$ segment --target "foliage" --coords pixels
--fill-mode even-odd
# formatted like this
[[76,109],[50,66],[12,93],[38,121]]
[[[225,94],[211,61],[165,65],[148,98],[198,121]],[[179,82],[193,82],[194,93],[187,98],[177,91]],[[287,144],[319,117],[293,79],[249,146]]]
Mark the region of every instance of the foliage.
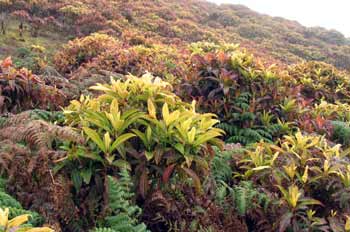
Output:
[[[259,185],[266,191],[271,192],[280,192],[279,198],[272,198],[272,202],[274,201],[279,202],[277,209],[272,204],[270,213],[281,219],[273,225],[281,231],[285,231],[288,227],[294,231],[300,231],[311,227],[317,229],[325,229],[334,228],[326,222],[333,209],[338,212],[337,216],[333,215],[339,223],[339,226],[344,226],[345,221],[343,220],[348,212],[342,203],[345,197],[338,192],[347,192],[347,184],[346,180],[348,153],[341,150],[340,145],[331,146],[323,137],[318,136],[304,135],[300,132],[296,132],[295,136],[285,136],[278,146],[272,144],[262,143],[257,143],[254,149],[248,149],[243,155],[236,158],[238,170],[235,176],[246,180],[250,180]],[[322,195],[318,194],[322,191]]]
[[30,24],[31,34],[35,36],[46,29],[50,30],[54,33],[63,32],[78,36],[101,31],[107,31],[118,36],[124,36],[130,33],[135,33],[146,36],[167,44],[176,44],[188,42],[209,41],[221,41],[231,43],[240,43],[257,54],[270,55],[287,63],[297,62],[303,59],[323,61],[345,69],[349,67],[349,40],[340,33],[333,30],[328,30],[321,28],[306,28],[295,22],[259,14],[245,7],[238,5],[225,5],[217,6],[212,3],[180,0],[180,2],[161,0],[157,2],[108,1],[104,0],[97,2],[92,0],[76,1],[59,0],[54,2],[48,1],[28,1],[13,0],[15,1],[4,1],[1,11],[7,14],[21,15],[26,17],[19,17],[20,22]]
[[[192,65],[187,76],[178,88],[181,96],[198,100],[200,109],[205,112],[217,112],[221,123],[218,127],[226,131],[226,141],[230,143],[234,143],[238,142],[244,144],[253,143],[262,140],[271,141],[290,131],[290,125],[286,124],[279,117],[278,104],[281,103],[288,93],[292,94],[293,90],[288,88],[285,82],[284,74],[272,65],[266,69],[261,63],[253,61],[253,56],[244,52],[230,49],[230,44],[222,47],[218,46],[210,52],[207,53],[199,52],[192,54]],[[200,46],[210,46],[206,45],[195,44],[196,49],[200,52]]]
[[307,99],[321,99],[323,98],[331,103],[349,96],[349,87],[350,80],[349,75],[345,72],[337,70],[334,66],[325,63],[319,62],[312,62],[304,62],[291,67],[289,72],[298,85],[302,87],[301,91]]
[[53,230],[47,227],[37,228],[32,228],[28,226],[26,226],[23,224],[29,220],[29,215],[27,214],[20,215],[10,220],[8,219],[9,215],[9,210],[8,208],[4,209],[0,208],[0,227],[1,231],[5,232],[16,231],[36,232],[42,231],[43,232],[53,232]]
[[139,177],[139,190],[143,197],[160,176],[165,184],[173,172],[177,171],[192,178],[198,191],[200,191],[200,179],[194,171],[205,172],[208,168],[208,145],[213,144],[220,145],[221,141],[217,137],[222,135],[223,131],[214,127],[218,122],[213,114],[202,114],[196,113],[194,103],[190,105],[183,102],[171,92],[170,84],[150,75],[146,75],[140,78],[130,76],[124,81],[112,79],[111,84],[93,86],[92,89],[105,93],[97,98],[81,97],[80,101],[72,101],[70,106],[65,111],[68,124],[82,130],[88,139],[87,146],[72,146],[68,148],[68,160],[84,158],[100,162],[105,166],[133,168],[131,170],[136,170]]
[[81,65],[86,63],[90,61],[105,51],[114,49],[118,42],[114,38],[105,34],[95,33],[83,38],[78,38],[74,40],[69,42],[68,44],[64,46],[63,50],[57,53],[54,59],[55,65],[60,72],[67,73],[73,71]]
[[[187,58],[187,53],[180,50],[175,47],[153,44],[149,45],[145,43],[140,45],[127,45],[121,46],[116,49],[110,49],[100,55],[92,62],[87,67],[89,70],[100,69],[111,71],[127,75],[129,73],[136,76],[144,75],[145,73],[149,72],[166,80],[172,82],[178,82],[177,77],[183,76],[186,70],[187,66],[185,62]],[[132,37],[131,39],[128,41],[132,41]]]
[[18,68],[26,68],[30,70],[34,73],[38,73],[43,69],[44,69],[47,63],[47,60],[44,54],[45,54],[45,48],[40,46],[37,46],[33,45],[30,49],[22,47],[17,49],[14,59],[14,65]]
[[110,176],[107,177],[107,181],[108,207],[108,214],[105,218],[103,223],[109,228],[99,228],[98,228],[93,231],[104,231],[109,229],[112,231],[129,231],[136,231],[140,232],[143,231],[147,231],[145,224],[137,224],[137,218],[140,216],[141,210],[138,206],[133,205],[132,201],[133,193],[131,192],[132,184],[130,176],[126,169],[122,169],[119,174],[121,175],[117,182],[117,180]]
[[7,209],[9,210],[8,217],[9,219],[13,219],[16,217],[23,215],[28,215],[27,224],[30,225],[38,226],[42,224],[43,220],[42,216],[41,216],[37,213],[32,211],[28,211],[22,208],[21,204],[15,199],[11,196],[9,194],[5,193],[5,189],[0,189],[0,208],[3,210]]
[[48,109],[57,107],[63,104],[64,98],[62,92],[54,87],[46,85],[43,80],[25,68],[19,69],[14,68],[10,57],[0,62],[0,112],[2,113],[19,111],[29,109],[36,107],[48,108]]
[[[242,6],[213,4],[191,0],[124,1],[92,0],[24,1],[20,0],[0,1],[0,48],[2,55],[13,54],[13,62],[9,57],[0,63],[0,174],[7,177],[6,181],[0,180],[0,208],[8,208],[10,220],[24,214],[31,214],[30,224],[40,227],[42,220],[39,214],[21,208],[36,210],[55,231],[127,231],[156,231],[216,231],[350,231],[350,191],[349,140],[350,136],[349,73],[335,67],[349,68],[350,41],[339,33],[318,28],[306,28],[287,20],[260,15]],[[63,38],[73,39],[61,48],[56,44],[63,44]]]

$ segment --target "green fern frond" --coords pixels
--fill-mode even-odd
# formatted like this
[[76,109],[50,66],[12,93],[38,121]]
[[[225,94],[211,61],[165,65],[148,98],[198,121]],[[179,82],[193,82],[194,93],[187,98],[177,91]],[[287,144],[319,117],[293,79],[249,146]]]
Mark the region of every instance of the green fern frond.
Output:
[[31,211],[22,209],[21,208],[7,207],[8,208],[10,213],[9,218],[13,218],[24,214],[28,214],[30,215],[28,223],[33,226],[39,226],[43,224],[44,220],[42,216],[36,212]]
[[142,214],[142,209],[132,203],[132,199],[134,195],[132,192],[132,181],[129,172],[125,169],[120,171],[118,180],[110,176],[107,176],[107,184],[108,206],[110,212],[108,216],[104,220],[104,227],[100,228],[95,228],[94,232],[101,232],[99,231],[108,232],[146,232],[147,230],[146,226],[142,223],[138,225],[138,217]]
[[242,181],[238,185],[231,187],[227,184],[222,181],[218,184],[222,184],[217,188],[216,195],[216,202],[221,205],[225,207],[230,207],[226,205],[227,199],[233,203],[235,208],[240,215],[243,216],[247,214],[249,210],[259,207],[261,207],[266,210],[270,203],[270,199],[265,193],[261,192],[253,186],[253,183],[249,181]]
[[230,163],[231,157],[231,152],[224,151],[224,152],[219,151],[219,149],[215,147],[214,150],[216,151],[216,155],[213,159],[211,163],[211,172],[212,176],[216,182],[224,181],[225,183],[229,182],[232,178],[233,171],[232,170],[229,161]]
[[116,231],[110,228],[95,228],[95,229],[90,232],[116,232]]
[[29,214],[30,216],[28,223],[34,226],[38,226],[42,224],[43,220],[42,216],[35,212],[26,210],[22,208],[21,204],[15,199],[6,193],[2,192],[0,192],[0,208],[9,208],[10,215],[9,216],[10,219],[25,214]]
[[11,208],[9,207],[16,208],[22,208],[21,204],[16,200],[12,197],[6,193],[4,192],[0,192],[0,208]]
[[7,181],[6,179],[0,177],[0,192],[5,192],[6,185]]

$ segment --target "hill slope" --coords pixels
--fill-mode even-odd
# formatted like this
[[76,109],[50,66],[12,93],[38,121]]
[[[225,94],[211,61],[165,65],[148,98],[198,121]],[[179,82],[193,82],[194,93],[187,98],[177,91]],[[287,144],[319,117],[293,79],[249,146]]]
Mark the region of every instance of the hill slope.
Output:
[[[98,0],[63,1],[49,0],[0,0],[1,13],[0,22],[0,50],[2,56],[13,55],[0,61],[0,221],[14,225],[15,216],[24,212],[10,206],[19,205],[11,199],[10,194],[27,210],[38,212],[54,231],[137,232],[193,232],[350,231],[350,73],[325,62],[302,60],[315,58],[309,54],[346,68],[348,41],[341,34],[323,29],[307,29],[294,22],[257,14],[244,7],[229,5],[217,6],[203,1],[171,0]],[[29,232],[27,224],[17,229]],[[330,55],[340,50],[337,56]],[[6,219],[1,221],[1,213]]]
[[46,30],[48,24],[54,34],[59,27],[61,32],[71,36],[87,35],[92,32],[104,30],[122,37],[128,37],[137,35],[170,44],[207,40],[215,42],[222,41],[234,43],[240,43],[242,47],[246,47],[257,54],[268,55],[288,63],[300,61],[301,59],[323,61],[345,69],[350,69],[350,41],[337,31],[320,28],[307,28],[294,21],[271,17],[266,15],[259,14],[241,5],[224,4],[219,6],[215,4],[197,0],[169,0],[131,1],[120,0],[108,1],[103,0],[99,1],[88,0],[74,1],[61,0],[57,1],[34,1],[38,4],[34,7],[16,0],[1,9],[9,13],[18,11],[14,14],[18,19],[19,11],[25,9],[28,14],[24,18],[31,25],[37,25],[37,16],[42,19],[51,17],[48,23],[41,22],[42,31]]

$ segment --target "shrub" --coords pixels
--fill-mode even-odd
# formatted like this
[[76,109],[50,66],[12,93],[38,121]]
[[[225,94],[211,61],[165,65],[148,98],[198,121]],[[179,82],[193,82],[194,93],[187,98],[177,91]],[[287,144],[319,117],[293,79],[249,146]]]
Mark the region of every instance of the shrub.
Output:
[[63,73],[68,73],[73,71],[81,65],[86,63],[90,61],[94,58],[106,51],[112,50],[117,46],[118,42],[114,38],[109,36],[105,34],[94,33],[90,35],[82,38],[78,38],[74,40],[69,42],[68,44],[64,46],[62,50],[55,55],[54,60],[55,65],[58,70]]
[[[285,81],[285,74],[281,72],[273,65],[267,68],[262,65],[259,61],[254,59],[250,54],[239,50],[233,45],[225,45],[221,46],[207,43],[192,44],[192,48],[191,64],[187,75],[178,88],[179,94],[188,100],[194,99],[198,101],[199,109],[204,112],[216,112],[222,124],[218,126],[225,130],[227,135],[225,139],[229,142],[239,142],[243,144],[253,143],[262,139],[270,141],[285,133],[279,123],[280,111],[278,106],[284,99],[287,95],[294,96],[293,90],[288,87]],[[260,118],[269,114],[268,122],[263,122]]]
[[19,69],[14,68],[10,57],[0,62],[0,113],[9,112],[17,112],[23,110],[35,108],[35,107],[51,109],[63,104],[64,98],[63,93],[54,87],[46,85],[41,78],[25,68]]
[[85,146],[70,146],[68,152],[71,158],[89,158],[100,162],[107,167],[123,167],[132,168],[139,179],[139,192],[144,196],[149,188],[158,183],[160,176],[165,184],[175,170],[183,176],[188,176],[192,178],[198,192],[201,192],[200,179],[196,172],[202,173],[208,171],[208,147],[212,144],[221,146],[221,142],[217,137],[222,135],[223,131],[214,127],[218,122],[213,114],[204,114],[196,113],[194,103],[190,105],[181,101],[179,97],[172,93],[170,84],[150,75],[146,75],[141,78],[130,76],[125,80],[112,80],[111,85],[97,85],[91,89],[103,92],[98,98],[81,97],[80,101],[73,101],[65,111],[67,123],[84,132],[88,141]]
[[307,98],[317,99],[321,99],[323,98],[331,103],[333,103],[338,100],[344,99],[344,97],[349,96],[349,88],[350,80],[349,76],[346,72],[337,70],[334,66],[321,62],[311,61],[309,62],[303,62],[294,66],[290,67],[289,72],[297,84],[300,85],[302,94]]
[[[306,228],[312,228],[316,230],[323,228],[332,229],[336,226],[344,227],[346,222],[346,217],[348,210],[346,200],[349,195],[349,186],[348,178],[349,176],[348,153],[341,150],[340,145],[331,146],[323,137],[319,136],[307,135],[298,132],[293,136],[286,136],[277,145],[265,143],[259,143],[242,154],[234,156],[238,168],[236,172],[236,178],[240,179],[253,181],[256,186],[260,186],[271,198],[272,202],[278,203],[278,207],[274,207],[274,204],[270,205],[268,217],[273,218],[274,227],[282,231],[290,229],[294,231],[300,231]],[[337,221],[336,225],[327,222],[327,220]],[[331,214],[337,210],[337,214]],[[275,221],[276,217],[280,219]]]

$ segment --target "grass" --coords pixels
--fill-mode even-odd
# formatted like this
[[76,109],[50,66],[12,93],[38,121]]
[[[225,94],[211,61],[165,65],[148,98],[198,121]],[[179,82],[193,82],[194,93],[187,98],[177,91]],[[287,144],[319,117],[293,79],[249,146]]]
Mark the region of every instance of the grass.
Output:
[[29,30],[29,26],[27,25],[22,38],[19,35],[18,26],[18,22],[14,20],[10,20],[8,24],[6,34],[0,34],[0,60],[9,56],[14,56],[18,48],[29,48],[33,45],[40,45],[46,49],[46,55],[49,57],[53,55],[57,49],[63,44],[67,42],[66,37],[58,33],[53,31],[45,30],[40,31],[38,37],[31,37]]

